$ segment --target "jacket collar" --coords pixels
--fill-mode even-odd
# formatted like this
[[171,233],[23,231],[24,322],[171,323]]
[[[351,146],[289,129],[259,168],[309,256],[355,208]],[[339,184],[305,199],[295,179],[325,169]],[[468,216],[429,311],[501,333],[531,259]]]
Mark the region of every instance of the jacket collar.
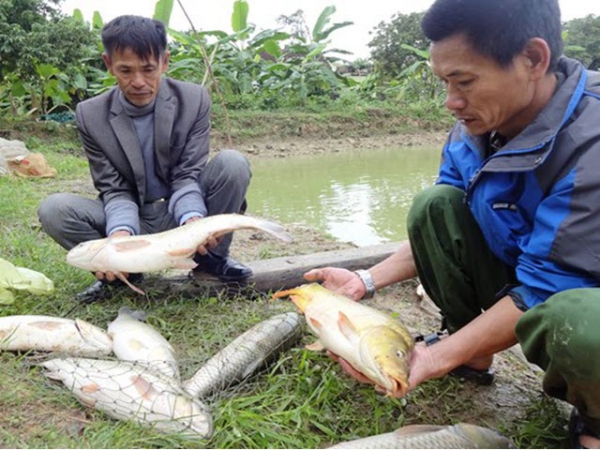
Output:
[[[529,170],[543,163],[553,147],[552,142],[573,113],[579,103],[584,92],[587,76],[587,72],[582,64],[576,61],[565,57],[561,57],[558,65],[559,79],[563,80],[549,102],[542,110],[536,119],[518,135],[507,143],[500,151],[489,158],[483,170],[488,171],[521,170]],[[459,125],[461,138],[471,147],[484,155],[489,139],[489,135],[481,136],[474,136],[469,134],[461,123]],[[521,155],[516,158],[503,158],[503,156]]]

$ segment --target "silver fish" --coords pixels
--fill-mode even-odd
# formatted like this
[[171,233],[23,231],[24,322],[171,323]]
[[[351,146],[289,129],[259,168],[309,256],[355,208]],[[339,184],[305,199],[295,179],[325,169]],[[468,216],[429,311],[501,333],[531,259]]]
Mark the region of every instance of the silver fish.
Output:
[[194,397],[201,398],[217,391],[222,390],[234,383],[244,380],[282,351],[292,346],[301,337],[303,319],[298,313],[289,312],[274,316],[257,324],[239,336],[214,356],[188,380],[183,383],[183,388]]
[[466,423],[461,423],[451,426],[415,425],[406,426],[392,432],[340,443],[329,448],[358,449],[433,449],[437,448],[454,449],[475,449],[479,448],[486,449],[514,448],[511,441],[494,430]]
[[124,361],[100,360],[77,358],[56,358],[40,364],[50,372],[45,373],[49,378],[62,381],[66,387],[70,389],[83,405],[95,408],[118,420],[131,420],[143,426],[155,428],[160,431],[171,433],[175,432],[189,438],[210,438],[213,432],[212,417],[206,405],[185,393],[173,380],[158,373],[151,372],[147,367]]
[[118,317],[108,325],[108,334],[113,340],[113,351],[116,357],[121,360],[134,362],[151,368],[179,381],[179,371],[175,351],[169,342],[155,329],[140,320],[145,320],[145,314],[141,311],[133,311],[128,307],[123,307],[119,309]]
[[139,273],[165,270],[170,268],[191,269],[198,265],[192,260],[198,246],[207,242],[210,237],[216,238],[239,229],[254,229],[268,233],[288,243],[293,239],[280,225],[263,219],[237,214],[222,214],[207,217],[164,232],[146,235],[119,237],[112,237],[84,242],[71,249],[67,255],[67,262],[75,267],[94,272],[113,272],[138,292],[142,292],[128,283],[121,273]]
[[11,351],[35,351],[56,352],[79,356],[87,356],[91,357],[109,355],[112,351],[112,341],[105,331],[98,327],[80,319],[74,320],[50,316],[36,315],[14,315],[10,316],[0,317],[0,350]]

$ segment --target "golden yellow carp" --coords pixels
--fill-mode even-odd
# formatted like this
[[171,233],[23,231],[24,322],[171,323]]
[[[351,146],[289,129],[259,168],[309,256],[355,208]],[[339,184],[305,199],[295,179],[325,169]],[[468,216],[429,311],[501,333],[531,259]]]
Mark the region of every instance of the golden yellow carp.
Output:
[[396,319],[388,314],[335,293],[316,283],[312,283],[274,294],[273,299],[288,296],[305,316],[307,323],[313,332],[318,336],[319,340],[306,348],[314,350],[326,349],[341,357],[390,395],[401,396],[408,391],[409,357],[414,345],[414,341],[407,329]]

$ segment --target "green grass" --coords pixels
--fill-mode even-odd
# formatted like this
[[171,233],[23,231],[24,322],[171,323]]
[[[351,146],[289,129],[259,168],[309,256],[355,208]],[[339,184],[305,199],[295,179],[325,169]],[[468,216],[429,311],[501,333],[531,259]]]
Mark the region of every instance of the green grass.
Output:
[[[31,356],[0,352],[0,447],[15,448],[322,448],[338,442],[388,432],[410,423],[446,424],[472,420],[497,428],[514,438],[521,448],[560,448],[564,438],[564,420],[551,399],[532,395],[530,408],[520,421],[498,425],[492,406],[483,409],[466,385],[448,377],[425,383],[404,399],[390,399],[377,394],[371,386],[361,385],[341,373],[339,366],[324,355],[305,350],[302,345],[314,340],[307,331],[301,343],[285,353],[267,369],[250,380],[207,399],[214,418],[215,432],[209,441],[187,440],[177,435],[167,435],[108,417],[101,412],[82,406],[62,384],[46,378]],[[0,177],[0,256],[16,265],[40,271],[54,281],[56,291],[44,297],[16,290],[14,304],[0,307],[0,315],[39,314],[83,319],[103,328],[115,318],[120,307],[127,306],[148,312],[147,321],[172,343],[178,354],[183,378],[190,376],[211,356],[253,325],[279,312],[295,310],[290,302],[269,302],[266,296],[251,301],[246,298],[196,297],[173,291],[159,283],[143,298],[126,295],[72,310],[76,303],[74,295],[93,281],[92,275],[65,264],[65,251],[44,234],[37,221],[37,206],[48,194],[73,188],[73,182],[87,182],[90,173],[76,143],[56,131],[55,138],[30,139],[37,151],[42,151],[50,164],[59,170],[59,178],[28,180],[11,177]],[[271,251],[266,243],[260,254],[267,258]]]

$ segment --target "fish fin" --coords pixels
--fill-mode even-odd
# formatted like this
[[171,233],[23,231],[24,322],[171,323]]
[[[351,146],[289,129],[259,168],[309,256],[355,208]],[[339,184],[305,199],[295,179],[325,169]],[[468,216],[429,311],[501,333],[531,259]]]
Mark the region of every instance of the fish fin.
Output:
[[138,293],[142,295],[146,295],[144,291],[136,287],[132,284],[130,282],[123,274],[119,272],[115,272],[116,276],[133,290]]
[[338,325],[341,332],[349,341],[354,341],[358,337],[358,333],[354,324],[350,320],[344,313],[340,311],[338,318]]
[[193,259],[187,258],[185,259],[180,259],[173,261],[173,267],[177,269],[185,270],[190,270],[196,267],[197,263],[192,260]]
[[147,247],[151,245],[150,241],[146,239],[138,239],[134,240],[131,240],[119,242],[114,242],[112,244],[117,252],[124,252],[135,251]]
[[118,311],[119,316],[120,315],[127,315],[139,321],[144,321],[147,319],[148,315],[147,313],[141,310],[134,310],[131,308],[127,306],[122,306]]
[[88,384],[81,387],[81,391],[86,394],[89,394],[94,393],[99,390],[100,390],[100,386],[96,383],[90,383],[92,384]]
[[145,379],[141,376],[137,375],[132,378],[132,383],[135,388],[140,395],[146,400],[150,400],[158,393],[157,391],[148,380]]
[[188,257],[192,256],[195,252],[197,248],[179,248],[181,249],[176,249],[165,252],[170,256],[173,257]]
[[325,350],[325,347],[320,340],[318,340],[314,342],[315,343],[305,345],[305,348],[309,350],[316,351],[321,351]]
[[443,429],[447,428],[447,426],[440,426],[424,424],[418,424],[412,425],[405,426],[393,432],[397,435],[403,436],[406,435],[419,434],[435,432],[439,431]]
[[320,322],[316,319],[312,317],[308,318],[308,319],[313,326],[318,330],[322,329],[323,327],[322,323]]
[[285,290],[277,292],[276,292],[272,295],[272,299],[276,299],[289,296],[297,293],[297,289],[288,289],[290,290]]
[[312,301],[312,295],[302,295],[307,293],[305,291],[302,287],[281,291],[276,293],[272,295],[272,299],[275,299],[284,297],[289,296],[292,301],[297,307],[301,311],[299,312],[304,312],[307,307]]

